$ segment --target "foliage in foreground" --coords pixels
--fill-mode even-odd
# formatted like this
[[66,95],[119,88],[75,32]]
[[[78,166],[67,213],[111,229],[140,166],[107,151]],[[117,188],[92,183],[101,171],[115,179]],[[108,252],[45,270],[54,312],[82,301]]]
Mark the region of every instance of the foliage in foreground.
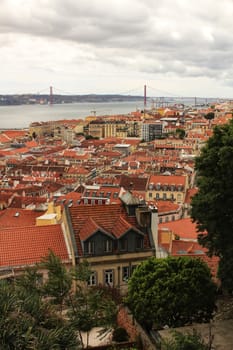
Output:
[[233,292],[233,274],[228,272],[233,271],[233,261],[232,257],[233,237],[232,233],[233,221],[233,190],[232,192],[233,184],[233,119],[227,124],[215,127],[212,135],[202,149],[200,156],[196,158],[195,167],[197,171],[198,177],[197,183],[198,187],[198,193],[192,199],[192,208],[191,215],[197,224],[199,232],[199,242],[208,249],[209,255],[216,255],[220,257],[220,263],[219,276],[222,282],[222,287],[230,292]]
[[179,332],[176,331],[172,332],[172,338],[173,339],[164,341],[163,340],[161,349],[164,350],[208,350],[212,349],[211,344],[206,344],[203,340],[200,334],[198,334],[194,329],[193,332],[188,334],[183,334]]
[[161,328],[166,325],[170,327],[177,327],[198,322],[206,322],[210,320],[215,309],[216,291],[216,287],[212,280],[210,271],[207,265],[200,259],[185,257],[158,259],[152,257],[138,266],[135,270],[129,282],[128,289],[128,294],[126,301],[135,317],[145,328],[150,329],[153,325],[157,328]]
[[[5,281],[0,281],[0,349],[9,350],[30,350],[34,349],[41,350],[46,350],[50,349],[63,350],[82,349],[84,346],[81,335],[81,331],[88,331],[96,325],[110,327],[115,326],[116,316],[116,305],[109,296],[104,296],[101,289],[92,289],[87,286],[87,282],[90,272],[88,264],[80,264],[76,270],[67,271],[62,264],[59,258],[51,252],[37,267],[32,268],[28,268],[24,274],[14,282],[10,283]],[[41,277],[38,270],[42,267],[48,269],[48,278],[45,283],[41,283]],[[71,284],[75,285],[75,294],[71,288]]]

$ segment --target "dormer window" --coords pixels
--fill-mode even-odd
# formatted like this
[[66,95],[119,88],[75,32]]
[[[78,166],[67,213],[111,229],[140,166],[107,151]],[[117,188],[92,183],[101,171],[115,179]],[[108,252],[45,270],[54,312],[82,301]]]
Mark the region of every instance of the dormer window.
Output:
[[112,252],[112,240],[108,239],[106,241],[105,239],[104,246],[104,251],[107,252]]
[[141,237],[137,237],[136,240],[136,249],[142,249],[143,247],[143,238]]
[[95,249],[94,245],[94,241],[87,241],[89,242],[85,242],[84,245],[84,250],[85,254],[94,254],[94,247]]
[[120,250],[123,251],[127,251],[128,246],[128,242],[126,238],[124,238],[120,240]]

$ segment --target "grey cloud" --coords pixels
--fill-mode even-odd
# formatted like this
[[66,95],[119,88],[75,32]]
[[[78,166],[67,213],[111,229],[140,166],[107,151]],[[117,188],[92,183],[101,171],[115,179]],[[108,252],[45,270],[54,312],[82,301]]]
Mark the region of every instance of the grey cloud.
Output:
[[[32,36],[52,38],[66,42],[75,47],[84,47],[89,51],[87,55],[77,54],[77,62],[102,62],[117,67],[124,67],[130,70],[154,74],[174,74],[178,76],[198,76],[221,77],[227,70],[232,71],[232,56],[233,52],[231,34],[233,30],[233,23],[232,19],[233,7],[230,0],[211,0],[190,2],[186,0],[164,0],[160,2],[153,0],[94,0],[90,1],[82,0],[38,0],[34,2],[26,0],[23,6],[14,9],[8,0],[3,0],[1,5],[0,22],[0,29],[3,34],[12,33],[22,33]],[[9,44],[0,38],[0,47]]]

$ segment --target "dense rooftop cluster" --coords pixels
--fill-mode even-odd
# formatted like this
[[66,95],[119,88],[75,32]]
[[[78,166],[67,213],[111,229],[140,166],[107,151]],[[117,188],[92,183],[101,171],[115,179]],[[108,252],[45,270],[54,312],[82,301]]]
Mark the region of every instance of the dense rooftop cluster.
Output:
[[[125,286],[135,266],[150,256],[165,257],[169,255],[179,256],[184,255],[202,257],[209,265],[216,276],[217,258],[206,258],[205,249],[198,244],[196,226],[189,217],[192,196],[196,193],[194,161],[201,149],[210,136],[214,125],[225,123],[232,118],[232,103],[225,103],[203,109],[159,108],[145,112],[135,112],[128,115],[106,116],[99,117],[93,116],[77,120],[63,120],[31,124],[27,130],[2,130],[0,134],[0,234],[1,238],[0,269],[0,278],[11,277],[23,270],[26,265],[36,263],[51,250],[58,254],[67,265],[75,264],[83,258],[88,258],[93,268],[90,284],[111,284],[121,288]],[[214,119],[205,118],[209,113],[214,113]]]

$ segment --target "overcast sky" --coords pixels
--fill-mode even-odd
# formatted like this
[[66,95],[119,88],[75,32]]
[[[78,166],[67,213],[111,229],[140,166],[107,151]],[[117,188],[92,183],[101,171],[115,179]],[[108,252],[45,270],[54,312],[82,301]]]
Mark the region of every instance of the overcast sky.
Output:
[[49,93],[49,86],[54,86],[54,92],[82,94],[89,93],[114,93],[143,95],[143,86],[147,84],[147,93],[151,96],[192,96],[215,97],[233,97],[233,0],[66,0],[1,0],[0,5],[0,94],[9,93],[40,92]]

